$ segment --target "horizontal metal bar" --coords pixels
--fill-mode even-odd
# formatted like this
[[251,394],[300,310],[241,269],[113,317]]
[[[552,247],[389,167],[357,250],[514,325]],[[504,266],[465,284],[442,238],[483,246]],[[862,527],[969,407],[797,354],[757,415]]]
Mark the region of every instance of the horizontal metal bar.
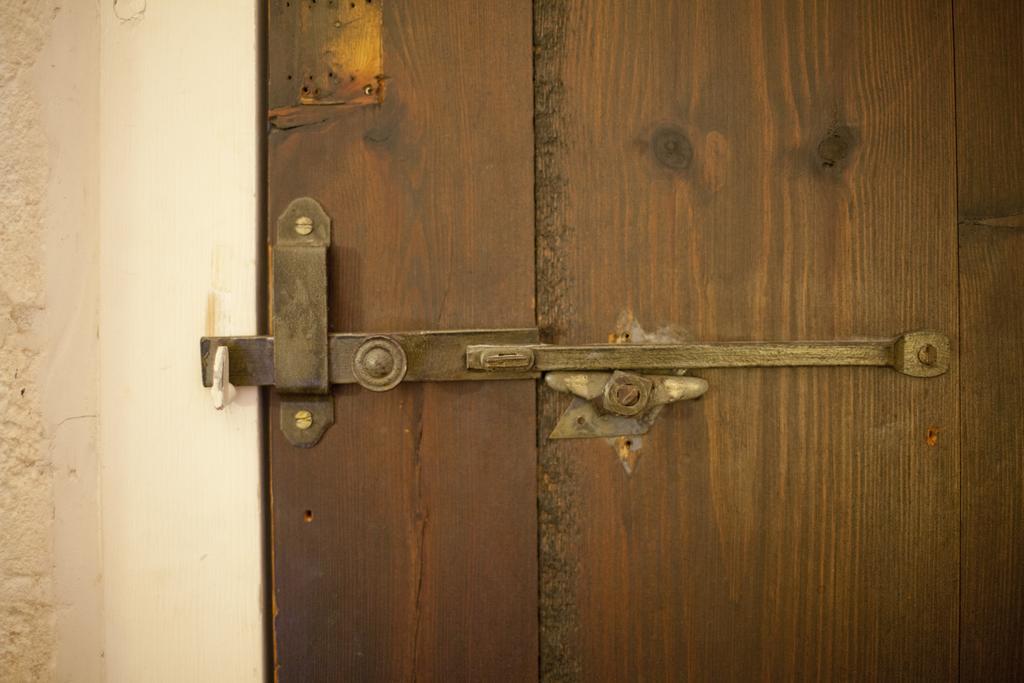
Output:
[[[539,344],[536,328],[388,333],[405,351],[409,366],[403,381],[441,381],[529,379],[548,371],[633,370],[667,370],[712,368],[826,366],[868,366],[891,367],[904,374],[917,377],[932,377],[946,373],[950,363],[950,342],[944,334],[928,331],[911,332],[892,339],[843,341],[746,342],[714,342],[671,344],[603,344],[567,346]],[[228,347],[231,384],[238,386],[274,384],[274,337],[251,337],[204,337],[201,341],[203,386],[211,387],[213,358],[218,346]],[[329,373],[331,385],[357,383],[352,367],[356,352],[366,340],[380,335],[367,333],[329,334]]]
[[[466,348],[476,344],[526,345],[538,342],[538,331],[534,328],[516,329],[466,330],[388,333],[403,349],[407,355],[408,369],[403,381],[452,381],[537,378],[540,372],[528,370],[494,371],[483,373],[467,370],[465,356]],[[230,382],[236,386],[266,386],[275,384],[274,357],[274,338],[269,336],[250,336],[246,337],[203,337],[200,344],[203,386],[211,387],[213,359],[218,346],[227,346],[229,355]],[[330,384],[348,384],[357,382],[352,369],[356,351],[367,339],[381,335],[369,333],[328,334]]]
[[893,339],[853,341],[726,342],[670,344],[603,344],[572,346],[538,344],[517,346],[477,345],[467,348],[466,361],[469,368],[475,370],[507,369],[514,366],[523,370],[550,371],[585,370],[652,370],[749,367],[846,366],[876,366],[891,367],[905,374],[920,377],[938,376],[948,369],[950,355],[948,338],[938,332],[910,332]]
[[[535,357],[532,368],[543,371],[568,370],[598,370],[621,369],[645,370],[681,368],[721,368],[734,367],[848,365],[889,366],[892,361],[892,341],[883,344],[869,343],[851,343],[839,344],[826,342],[793,344],[779,343],[701,343],[668,345],[658,344],[606,344],[571,346],[539,345],[527,347]],[[470,357],[482,347],[470,347]],[[470,363],[470,367],[478,370],[487,368]]]

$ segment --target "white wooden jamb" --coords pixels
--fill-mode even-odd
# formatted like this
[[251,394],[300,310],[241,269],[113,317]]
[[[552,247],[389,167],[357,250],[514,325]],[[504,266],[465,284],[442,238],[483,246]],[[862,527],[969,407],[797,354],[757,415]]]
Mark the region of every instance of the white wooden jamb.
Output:
[[121,0],[101,3],[100,436],[105,653],[108,681],[261,681],[264,676],[261,551],[260,446],[256,391],[245,387],[224,411],[216,411],[200,381],[197,345],[202,334],[256,334],[258,181],[257,52],[258,4],[252,0]]

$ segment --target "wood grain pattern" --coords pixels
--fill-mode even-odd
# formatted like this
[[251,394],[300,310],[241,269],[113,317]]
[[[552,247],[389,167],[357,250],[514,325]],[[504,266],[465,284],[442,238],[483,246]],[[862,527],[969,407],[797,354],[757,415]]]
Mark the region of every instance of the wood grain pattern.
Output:
[[1024,675],[1024,556],[1021,544],[1024,528],[1024,356],[1024,161],[1021,151],[1024,141],[1024,93],[1019,85],[1024,78],[1024,7],[1019,3],[956,0],[955,11],[959,214],[961,219],[960,236],[962,471],[961,663],[963,680],[1021,680]]
[[964,680],[1008,681],[1024,679],[1024,546],[1024,400],[1020,391],[1024,383],[1024,290],[1024,229],[965,224],[960,232],[961,299],[962,453],[962,671]]
[[[759,2],[535,2],[538,317],[550,343],[604,342],[626,308],[648,329],[677,322],[696,340],[816,339],[885,336],[922,326],[953,335],[957,327],[956,229],[951,24],[950,8],[931,3]],[[604,442],[547,443],[540,455],[541,669],[547,680],[876,678],[930,680],[956,678],[958,636],[958,387],[956,366],[942,378],[919,380],[874,368],[709,370],[698,373],[712,384],[704,399],[667,410],[652,433],[628,447],[640,453],[633,475],[626,475],[614,450]],[[541,391],[541,432],[548,430],[566,400]]]
[[1024,67],[1024,3],[1003,0],[954,0],[955,16],[958,198],[959,214],[962,220],[1015,221],[1018,226],[1024,225],[1024,155],[1024,118],[1021,114],[1024,101],[1021,85]]
[[[312,451],[295,451],[271,429],[276,660],[279,680],[530,680],[537,673],[536,504],[533,384],[522,382],[410,384],[380,395],[354,387],[336,388],[336,424]],[[334,331],[379,331],[533,326],[533,270],[530,6],[460,1],[383,3],[383,54],[387,91],[380,105],[335,109],[326,121],[269,133],[269,213],[273,217],[296,195],[317,197],[333,220],[330,327]],[[279,101],[272,78],[270,102]],[[301,42],[306,29],[286,39]]]

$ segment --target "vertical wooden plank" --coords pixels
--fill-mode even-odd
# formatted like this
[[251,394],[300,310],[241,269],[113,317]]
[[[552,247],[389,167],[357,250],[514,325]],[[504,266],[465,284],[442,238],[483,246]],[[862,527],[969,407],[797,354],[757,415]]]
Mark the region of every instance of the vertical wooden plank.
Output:
[[[529,382],[402,385],[382,395],[352,387],[337,390],[336,422],[316,449],[294,450],[271,428],[277,674],[282,681],[347,680],[528,680],[537,676],[535,387]],[[533,325],[533,272],[530,5],[470,2],[401,2],[383,2],[382,85],[373,102],[307,106],[319,116],[275,118],[269,145],[269,211],[272,218],[296,195],[315,196],[333,219],[334,235],[330,257],[331,329],[380,331]],[[326,3],[329,13],[275,0],[270,6],[270,103],[277,108],[302,99],[275,58],[324,32],[310,27],[310,16],[344,26],[350,3]]]
[[963,224],[960,235],[961,291],[962,399],[963,506],[962,583],[962,668],[965,680],[1020,680],[1024,675],[1024,591],[1021,580],[1024,570],[1024,500],[1024,402],[1020,393],[1024,382],[1024,291],[1024,226],[1004,227]]
[[104,649],[105,677],[112,681],[264,681],[263,550],[259,413],[256,389],[244,388],[226,411],[215,411],[199,379],[199,339],[204,334],[256,334],[258,227],[257,28],[256,7],[247,0],[214,3],[190,0],[172,3],[102,2],[101,13],[100,214],[100,415]]
[[1019,48],[1024,40],[1024,4],[999,0],[955,0],[955,9],[958,196],[959,215],[962,220],[998,219],[1001,223],[1016,217],[1016,224],[1024,223],[1024,156],[1020,153],[1024,138],[1024,118],[1021,114],[1024,95],[1021,91],[1021,78],[1024,73],[1024,55]]
[[1020,154],[1024,138],[1024,94],[1019,87],[1024,75],[1024,53],[1015,47],[1024,43],[1024,8],[1017,2],[955,2],[958,169],[960,232],[962,488],[961,668],[964,680],[1020,680],[1024,675],[1024,594],[1024,553],[1021,549],[1024,520],[1024,404],[1021,393],[1024,375],[1024,290],[1024,157]]
[[[615,331],[619,313],[627,309],[648,329],[676,322],[696,339],[839,338],[932,327],[954,336],[957,329],[956,235],[951,23],[950,7],[928,2],[596,2],[535,2],[537,133],[538,315],[549,342],[599,342]],[[630,446],[639,458],[630,476],[605,442],[547,443],[541,453],[541,674],[552,680],[895,678],[944,680],[957,676],[958,489],[957,372],[927,382],[869,369],[708,370],[711,391],[700,401],[667,410],[651,433]],[[542,392],[540,429],[549,429],[565,400]]]

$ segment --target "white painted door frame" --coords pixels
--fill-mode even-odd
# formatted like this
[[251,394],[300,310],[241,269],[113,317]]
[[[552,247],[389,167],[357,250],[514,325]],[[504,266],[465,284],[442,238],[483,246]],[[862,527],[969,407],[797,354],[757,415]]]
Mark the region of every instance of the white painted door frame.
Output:
[[101,3],[100,396],[100,463],[106,679],[113,681],[259,681],[265,677],[259,415],[257,391],[245,388],[224,412],[216,412],[200,382],[198,350],[202,334],[255,334],[257,330],[259,183],[258,62],[259,3],[254,0],[112,0]]

